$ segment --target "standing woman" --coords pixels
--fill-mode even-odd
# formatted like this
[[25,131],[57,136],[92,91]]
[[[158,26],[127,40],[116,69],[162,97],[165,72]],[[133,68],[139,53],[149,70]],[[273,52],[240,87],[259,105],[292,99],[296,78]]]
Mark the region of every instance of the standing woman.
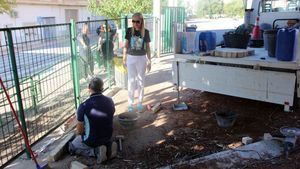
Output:
[[123,52],[123,66],[127,67],[128,75],[128,112],[133,112],[134,98],[135,90],[137,90],[138,96],[137,109],[140,113],[143,108],[142,104],[144,95],[144,85],[146,69],[149,72],[151,68],[150,42],[149,32],[144,26],[144,19],[141,13],[135,13],[132,17],[132,27],[127,29],[125,39],[125,46]]

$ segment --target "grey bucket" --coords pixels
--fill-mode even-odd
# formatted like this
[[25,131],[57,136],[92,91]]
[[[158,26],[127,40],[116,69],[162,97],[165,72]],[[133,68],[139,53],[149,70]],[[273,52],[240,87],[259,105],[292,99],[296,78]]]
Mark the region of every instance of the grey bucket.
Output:
[[122,113],[118,115],[118,120],[121,125],[125,128],[131,128],[135,126],[135,124],[137,121],[139,117],[137,113],[127,112],[123,113]]
[[264,42],[266,47],[268,51],[268,56],[271,57],[275,57],[276,46],[277,34],[277,30],[267,30],[265,31],[264,32]]
[[230,111],[216,111],[218,112],[214,112],[214,114],[216,118],[218,126],[222,127],[223,128],[229,128],[233,126],[236,120],[237,114],[236,112]]

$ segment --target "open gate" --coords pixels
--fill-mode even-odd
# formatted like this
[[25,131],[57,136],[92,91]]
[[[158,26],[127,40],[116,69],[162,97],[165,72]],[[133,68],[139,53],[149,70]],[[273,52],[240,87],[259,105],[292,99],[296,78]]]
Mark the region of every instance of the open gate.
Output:
[[173,23],[177,23],[179,25],[183,26],[185,22],[185,8],[183,7],[162,7],[161,26],[161,54],[172,53],[173,51],[172,37],[173,33]]

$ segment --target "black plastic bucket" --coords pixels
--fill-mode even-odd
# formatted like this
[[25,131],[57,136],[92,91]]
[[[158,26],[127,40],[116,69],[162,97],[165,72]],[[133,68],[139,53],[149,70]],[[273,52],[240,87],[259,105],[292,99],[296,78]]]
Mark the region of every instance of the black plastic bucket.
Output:
[[268,56],[271,57],[275,57],[276,45],[277,34],[277,30],[265,30],[264,33],[264,40],[265,40],[264,42],[267,47],[268,51]]
[[214,113],[217,121],[217,123],[220,127],[224,128],[228,128],[233,126],[235,122],[237,116],[236,112],[230,111],[218,111]]

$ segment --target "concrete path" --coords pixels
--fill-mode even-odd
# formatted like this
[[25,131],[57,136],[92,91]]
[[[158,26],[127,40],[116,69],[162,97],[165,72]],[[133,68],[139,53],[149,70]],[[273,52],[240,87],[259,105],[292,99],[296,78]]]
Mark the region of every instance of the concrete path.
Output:
[[[282,144],[277,141],[273,140],[268,140],[264,141],[261,141],[229,150],[216,153],[206,156],[182,162],[172,165],[160,168],[163,169],[179,168],[183,166],[186,168],[191,168],[197,166],[206,166],[212,168],[218,168],[222,169],[227,168],[236,168],[238,164],[239,165],[244,165],[250,161],[251,160],[266,160],[278,157],[283,154],[282,153],[283,149],[281,145]],[[204,165],[199,165],[202,164]]]

